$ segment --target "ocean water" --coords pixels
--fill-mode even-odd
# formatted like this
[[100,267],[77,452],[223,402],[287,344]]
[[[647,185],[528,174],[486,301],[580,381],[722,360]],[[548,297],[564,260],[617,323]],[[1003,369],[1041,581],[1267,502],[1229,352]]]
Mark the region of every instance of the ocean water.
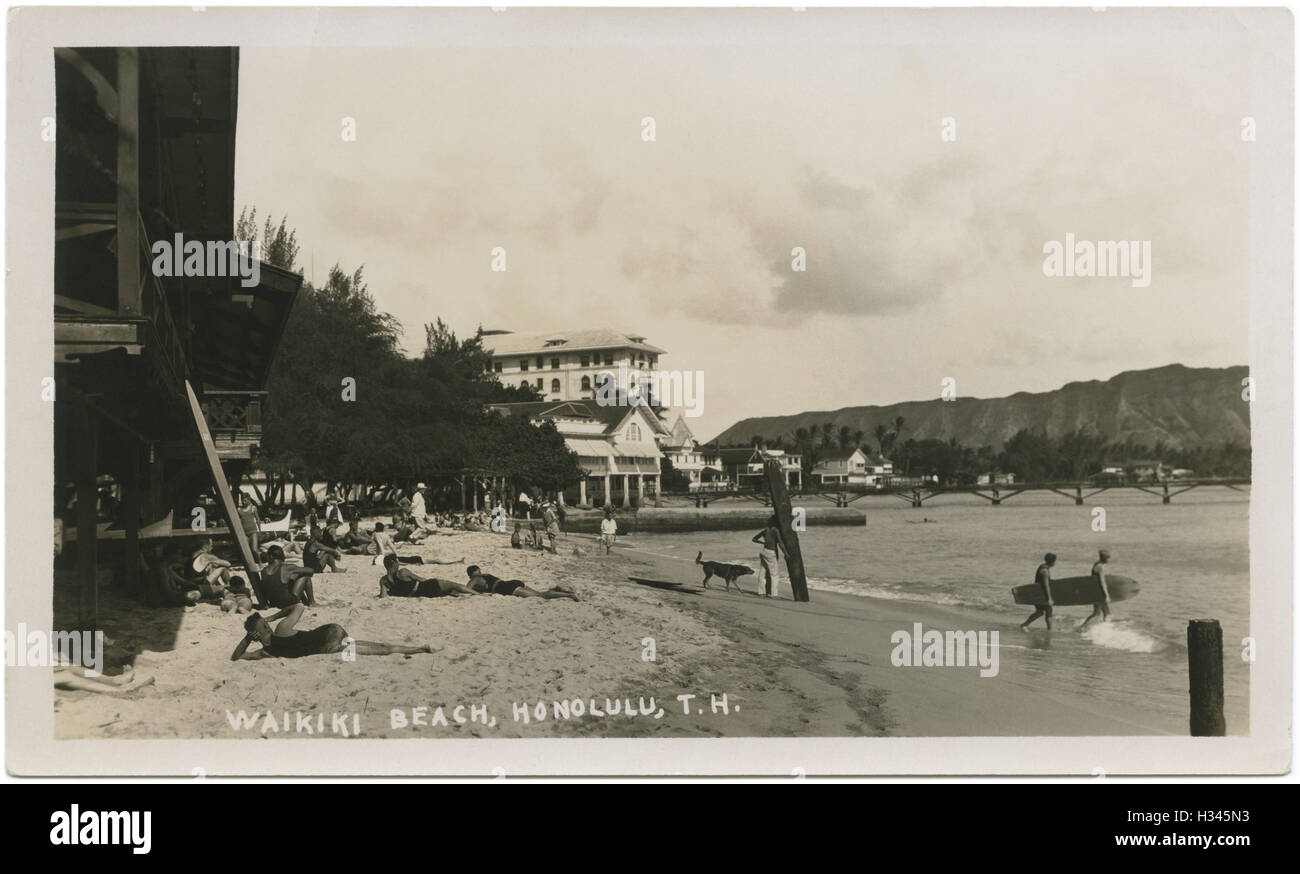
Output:
[[[901,601],[944,605],[969,623],[957,630],[999,629],[1002,647],[1021,649],[1031,683],[1059,697],[1082,692],[1129,709],[1142,723],[1178,734],[1187,732],[1186,628],[1189,619],[1218,618],[1224,633],[1225,714],[1231,735],[1249,732],[1249,665],[1242,658],[1241,640],[1250,635],[1249,494],[1220,488],[1196,488],[1163,505],[1157,496],[1131,490],[1104,491],[1077,507],[1071,499],[1048,493],[1024,493],[996,507],[973,495],[940,496],[917,509],[893,496],[864,498],[851,505],[867,514],[867,527],[811,527],[799,537],[810,589]],[[1111,571],[1137,579],[1142,591],[1133,599],[1113,604],[1110,623],[1093,622],[1082,634],[1077,628],[1091,612],[1091,607],[1057,607],[1051,634],[1039,619],[1029,634],[1016,628],[1033,609],[1012,603],[1010,588],[1031,582],[1045,551],[1057,553],[1056,578],[1088,574],[1100,547],[1111,550]],[[690,562],[701,549],[707,559],[758,565],[751,531],[693,534],[638,534],[626,544]],[[1105,509],[1105,531],[1093,531],[1095,506]]]

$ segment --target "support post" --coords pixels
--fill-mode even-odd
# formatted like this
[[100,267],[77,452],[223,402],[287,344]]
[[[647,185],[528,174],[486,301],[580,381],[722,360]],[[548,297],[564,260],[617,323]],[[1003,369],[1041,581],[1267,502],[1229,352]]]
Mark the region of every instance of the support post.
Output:
[[585,474],[580,478],[579,487],[579,503],[583,505],[587,505],[587,476]]
[[122,510],[125,528],[125,579],[128,592],[136,595],[141,592],[139,536],[141,509],[140,469],[140,444],[132,437],[127,435],[128,445],[126,467],[122,480],[123,500]]
[[1226,727],[1223,709],[1223,659],[1222,630],[1218,620],[1192,620],[1188,622],[1187,638],[1190,704],[1190,734],[1196,737],[1207,736],[1220,737],[1225,735]]
[[1083,505],[1084,501],[1082,494],[1081,486],[1076,486],[1075,503],[1077,505]]
[[78,631],[98,631],[97,528],[97,491],[96,484],[99,419],[85,404],[77,404],[75,417],[76,425],[76,453],[77,537]]
[[1162,504],[1170,504],[1171,496],[1170,498],[1168,483],[1162,483],[1163,492],[1162,499]]
[[603,500],[602,507],[607,506],[612,506],[611,479],[610,474],[606,473],[603,478]]
[[798,537],[792,526],[792,509],[786,486],[784,473],[779,460],[771,459],[764,464],[771,496],[773,511],[776,516],[778,528],[786,547],[786,564],[794,600],[798,602],[806,602],[810,601]]
[[630,488],[629,475],[623,473],[622,478],[622,506],[626,508],[630,507]]
[[636,476],[637,500],[637,504],[638,510],[644,506],[644,476],[639,473]]
[[117,48],[117,76],[118,112],[116,153],[117,195],[117,309],[121,314],[138,314],[142,313],[141,288],[141,253],[139,233],[139,79],[138,49],[134,48]]

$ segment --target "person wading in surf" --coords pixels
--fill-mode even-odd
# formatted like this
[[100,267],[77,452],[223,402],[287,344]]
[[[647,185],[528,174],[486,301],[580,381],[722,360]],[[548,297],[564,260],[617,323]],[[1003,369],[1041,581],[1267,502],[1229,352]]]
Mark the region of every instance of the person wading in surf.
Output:
[[1052,619],[1053,605],[1050,587],[1051,579],[1051,569],[1056,561],[1056,554],[1048,552],[1044,557],[1043,563],[1039,565],[1035,575],[1035,582],[1042,587],[1046,600],[1045,604],[1036,605],[1034,613],[1019,626],[1023,630],[1027,630],[1028,626],[1040,616],[1044,616],[1048,630],[1052,630]]
[[1105,549],[1100,549],[1098,561],[1093,565],[1091,573],[1098,586],[1101,599],[1093,603],[1093,612],[1082,624],[1079,629],[1081,633],[1093,619],[1100,617],[1103,622],[1108,621],[1110,613],[1110,599],[1107,587],[1105,566],[1110,561],[1110,552]]

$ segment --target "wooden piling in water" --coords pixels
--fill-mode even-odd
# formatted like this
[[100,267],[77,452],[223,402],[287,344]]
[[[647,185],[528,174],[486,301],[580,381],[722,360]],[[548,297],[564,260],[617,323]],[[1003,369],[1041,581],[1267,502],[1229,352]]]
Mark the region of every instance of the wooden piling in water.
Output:
[[1225,736],[1226,728],[1223,707],[1223,655],[1222,630],[1218,620],[1189,620],[1187,634],[1190,707],[1190,732],[1192,736]]

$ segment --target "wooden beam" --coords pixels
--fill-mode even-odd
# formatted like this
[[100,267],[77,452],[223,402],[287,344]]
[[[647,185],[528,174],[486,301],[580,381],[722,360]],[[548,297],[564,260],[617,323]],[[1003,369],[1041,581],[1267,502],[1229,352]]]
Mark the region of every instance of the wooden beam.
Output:
[[185,387],[191,410],[205,453],[209,469],[224,516],[243,560],[251,584],[260,601],[265,603],[261,588],[260,569],[247,538],[244,533],[233,497],[220,462],[198,400],[190,383],[186,379]]
[[139,210],[139,67],[138,50],[130,47],[117,48],[118,98],[117,174],[117,283],[119,312],[137,314],[142,313],[141,288],[141,256]]
[[119,106],[118,95],[106,78],[73,48],[54,48],[55,57],[70,64],[95,89],[97,102],[106,119],[112,124],[118,120]]
[[786,547],[786,562],[794,600],[800,602],[806,602],[810,600],[798,537],[792,526],[792,509],[785,482],[785,476],[779,461],[773,459],[766,462],[765,469],[778,528]]

